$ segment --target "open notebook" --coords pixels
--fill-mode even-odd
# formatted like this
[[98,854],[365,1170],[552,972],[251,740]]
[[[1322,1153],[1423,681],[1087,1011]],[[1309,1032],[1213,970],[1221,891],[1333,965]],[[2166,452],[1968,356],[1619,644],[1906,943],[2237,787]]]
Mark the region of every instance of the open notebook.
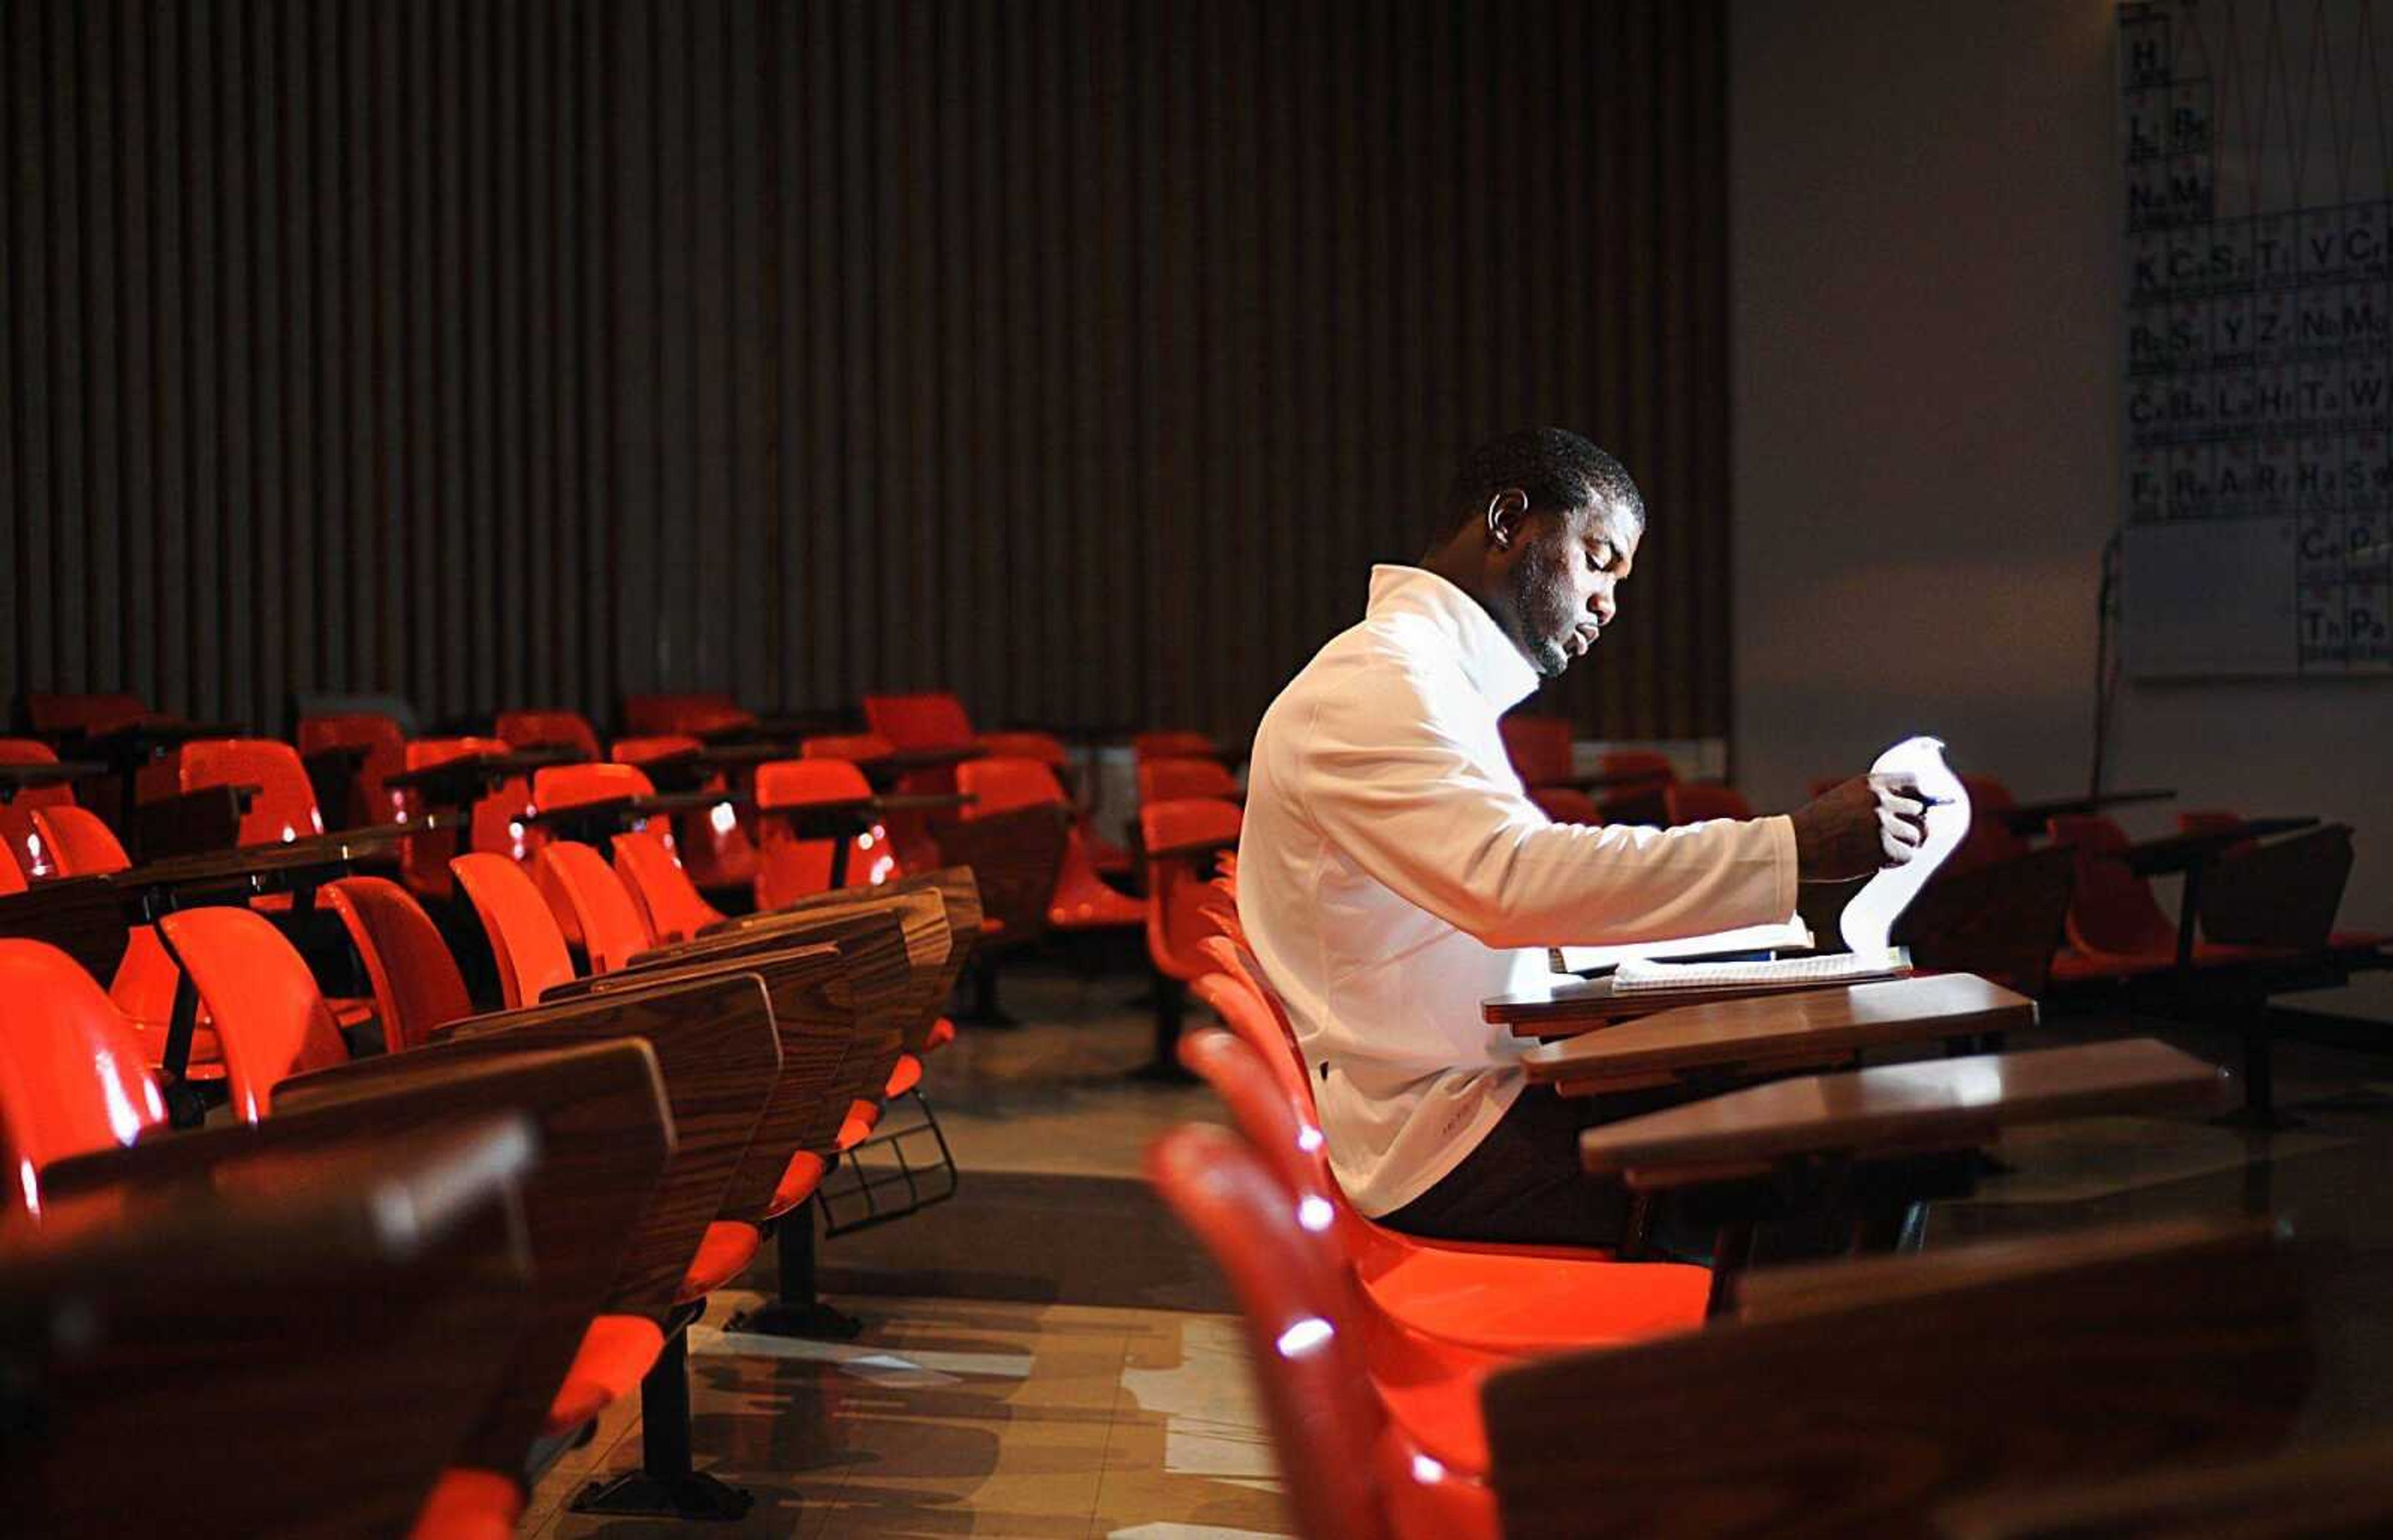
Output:
[[1869,953],[1846,953],[1768,961],[1720,962],[1676,962],[1634,959],[1618,965],[1612,979],[1614,996],[1714,990],[1742,994],[1774,989],[1798,989],[1905,976],[1911,972],[1911,956],[1906,948],[1895,947]]

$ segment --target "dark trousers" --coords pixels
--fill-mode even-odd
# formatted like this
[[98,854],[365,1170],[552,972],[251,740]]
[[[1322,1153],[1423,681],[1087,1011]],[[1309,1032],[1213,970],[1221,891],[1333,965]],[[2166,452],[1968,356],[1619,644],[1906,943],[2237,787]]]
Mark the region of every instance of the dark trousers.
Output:
[[1621,1244],[1628,1227],[1630,1201],[1621,1185],[1590,1178],[1581,1165],[1577,1140],[1584,1129],[1661,1107],[1685,1098],[1668,1093],[1638,1093],[1595,1098],[1563,1098],[1543,1087],[1527,1087],[1475,1149],[1428,1191],[1378,1222],[1421,1238],[1610,1248]]
[[[1714,1094],[1680,1088],[1589,1098],[1564,1098],[1543,1087],[1529,1086],[1475,1149],[1426,1193],[1376,1222],[1424,1239],[1616,1248],[1626,1240],[1631,1205],[1620,1183],[1589,1176],[1581,1163],[1577,1136],[1589,1128]],[[1830,1213],[1781,1215],[1760,1229],[1753,1242],[1752,1260],[1783,1261],[1831,1257],[1848,1249],[1845,1231]],[[1641,1252],[1653,1258],[1709,1264],[1716,1234],[1667,1200],[1656,1203],[1649,1218]]]

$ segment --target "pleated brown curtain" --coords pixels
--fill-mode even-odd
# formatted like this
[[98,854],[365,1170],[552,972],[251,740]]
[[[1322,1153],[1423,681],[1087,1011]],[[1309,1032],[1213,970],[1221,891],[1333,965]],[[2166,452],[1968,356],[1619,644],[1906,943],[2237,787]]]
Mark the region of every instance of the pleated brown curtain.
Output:
[[293,690],[397,689],[436,715],[517,703],[574,705],[607,719],[622,691],[720,686],[764,706],[832,706],[872,687],[952,685],[981,717],[1243,728],[1308,653],[1359,612],[1368,562],[1412,557],[1456,453],[1474,437],[1525,422],[1574,424],[1619,451],[1646,489],[1654,522],[1622,624],[1553,703],[1607,737],[1723,735],[1728,715],[1723,0],[1603,4],[647,3],[155,4],[139,0],[19,0],[0,9],[0,297],[1,683],[20,689],[126,686],[168,708],[281,726]]

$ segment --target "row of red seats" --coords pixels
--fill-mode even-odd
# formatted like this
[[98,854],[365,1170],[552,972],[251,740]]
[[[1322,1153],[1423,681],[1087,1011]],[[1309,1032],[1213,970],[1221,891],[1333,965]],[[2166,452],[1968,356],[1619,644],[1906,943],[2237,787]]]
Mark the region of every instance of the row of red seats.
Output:
[[[430,920],[402,887],[375,878],[348,878],[329,891],[367,962],[392,1053],[354,1063],[303,962],[266,918],[249,909],[195,908],[165,916],[160,926],[208,1006],[236,1116],[277,1128],[290,1110],[365,1098],[386,1116],[376,1088],[440,1084],[500,1053],[636,1035],[661,1070],[673,1115],[659,1126],[660,1144],[756,1178],[691,1184],[669,1215],[661,1187],[643,1233],[634,1191],[601,1185],[575,1213],[534,1212],[588,1236],[628,1233],[651,1245],[649,1309],[577,1313],[569,1301],[550,1313],[546,1357],[559,1370],[531,1440],[561,1438],[639,1382],[666,1403],[649,1406],[647,1492],[681,1507],[730,1501],[689,1471],[677,1331],[705,1295],[748,1264],[767,1224],[804,1205],[832,1162],[870,1136],[882,1106],[921,1080],[920,1054],[946,1039],[936,1011],[979,931],[969,874],[947,873],[888,893],[823,895],[788,915],[750,917],[704,940],[662,949],[628,889],[594,850],[561,841],[540,853],[582,927],[591,973],[577,979],[556,916],[525,870],[493,854],[460,856],[455,867],[503,960],[511,1015],[469,1020],[463,980]],[[118,1013],[70,959],[34,942],[1,942],[0,1131],[21,1190],[7,1231],[53,1230],[64,1194],[80,1193],[77,1156],[125,1144],[169,1162],[214,1148],[215,1133],[152,1141],[162,1106]],[[517,1448],[491,1468],[453,1471],[425,1507],[418,1533],[504,1533],[521,1495]],[[543,1110],[553,1144],[598,1107],[561,1102]],[[758,1023],[751,1073],[735,1048],[743,1013]],[[683,1235],[693,1245],[668,1276],[654,1270]],[[544,1283],[573,1298],[569,1267]],[[560,1319],[581,1338],[554,1351]],[[844,978],[847,994],[824,996],[823,979]],[[811,1244],[811,1220],[799,1212],[793,1232]],[[591,999],[560,1015],[558,1000]]]

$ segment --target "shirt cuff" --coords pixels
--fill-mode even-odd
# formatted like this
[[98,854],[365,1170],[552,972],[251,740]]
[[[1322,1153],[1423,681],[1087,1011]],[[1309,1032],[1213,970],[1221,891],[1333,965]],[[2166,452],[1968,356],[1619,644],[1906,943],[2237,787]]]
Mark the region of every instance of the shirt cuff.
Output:
[[1774,911],[1781,916],[1796,915],[1798,902],[1799,864],[1795,831],[1791,816],[1778,814],[1760,820],[1770,828],[1777,877]]

